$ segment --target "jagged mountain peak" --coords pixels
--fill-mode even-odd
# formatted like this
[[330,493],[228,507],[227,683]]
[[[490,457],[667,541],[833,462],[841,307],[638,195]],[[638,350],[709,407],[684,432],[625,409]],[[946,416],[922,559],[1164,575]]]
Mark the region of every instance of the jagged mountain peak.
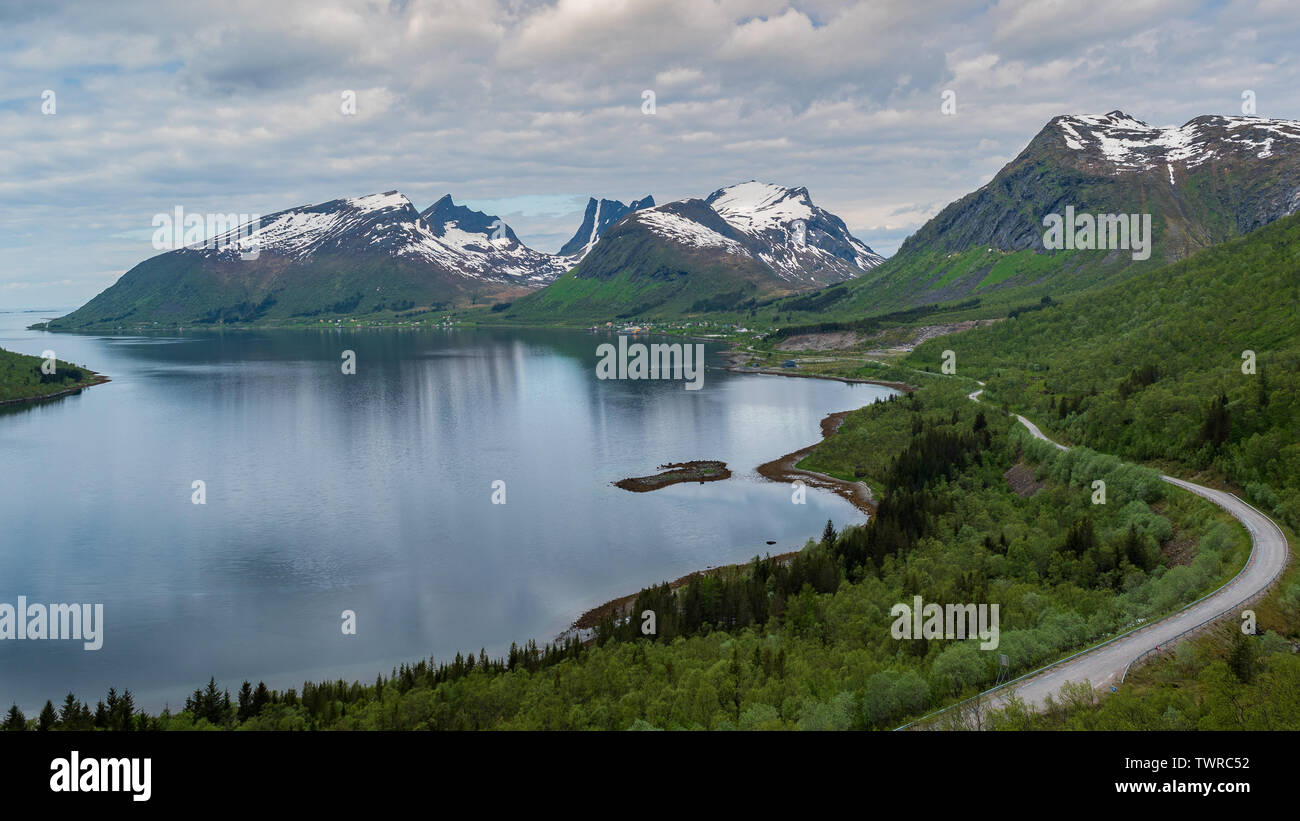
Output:
[[752,180],[718,189],[706,198],[705,203],[736,230],[750,237],[755,254],[782,278],[792,282],[838,281],[851,278],[880,264],[884,259],[850,233],[839,217],[815,205],[807,188],[802,186],[792,187]]
[[526,247],[500,218],[455,204],[450,195],[443,196],[422,214],[402,192],[394,191],[341,199],[279,211],[209,242],[200,252],[211,258],[231,260],[256,248],[257,257],[283,258],[305,265],[318,256],[339,254],[359,258],[372,258],[376,253],[433,267],[463,279],[505,284],[518,283],[537,286],[553,279],[568,268],[568,262]]
[[466,234],[473,234],[499,242],[506,240],[516,243],[520,242],[513,229],[496,215],[491,215],[455,203],[450,194],[446,194],[420,214],[436,236],[445,237],[449,231],[459,231]]
[[638,210],[621,221],[616,235],[623,236],[638,228],[691,255],[706,252],[713,258],[723,255],[735,264],[751,265],[786,288],[800,289],[839,282],[858,276],[884,260],[851,234],[840,218],[814,205],[806,188],[784,186],[752,180],[718,189],[704,199],[688,198]]
[[629,204],[616,200],[589,198],[584,213],[583,221],[572,238],[559,249],[559,255],[579,259],[585,255],[606,230],[628,214],[645,208],[654,207],[655,203],[653,196],[648,195],[642,199],[634,200]]

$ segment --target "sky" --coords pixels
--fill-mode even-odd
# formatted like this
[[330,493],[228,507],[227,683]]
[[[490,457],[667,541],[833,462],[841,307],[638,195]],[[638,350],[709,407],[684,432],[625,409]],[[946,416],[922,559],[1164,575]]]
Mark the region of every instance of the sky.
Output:
[[808,188],[815,203],[842,217],[855,235],[886,256],[943,206],[988,182],[1053,116],[1121,110],[1152,125],[1176,125],[1202,114],[1242,114],[1242,93],[1252,91],[1258,115],[1300,120],[1300,8],[1294,0],[1046,0],[857,2],[752,0],[227,0],[221,4],[119,0],[114,3],[0,0],[0,310],[80,306],[150,255],[154,215],[173,212],[267,214],[295,206],[397,189],[422,210],[442,196],[503,217],[527,245],[552,253],[577,230],[587,198],[680,200],[750,179]]

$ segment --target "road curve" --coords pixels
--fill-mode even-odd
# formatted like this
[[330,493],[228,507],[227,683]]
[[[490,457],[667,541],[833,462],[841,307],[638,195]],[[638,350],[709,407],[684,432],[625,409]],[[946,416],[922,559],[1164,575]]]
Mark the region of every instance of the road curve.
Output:
[[[1094,688],[1108,689],[1121,683],[1130,665],[1148,653],[1165,647],[1187,631],[1231,613],[1264,592],[1279,576],[1289,560],[1289,545],[1282,531],[1271,519],[1233,494],[1162,474],[1164,481],[1205,498],[1224,509],[1242,523],[1252,538],[1252,551],[1246,565],[1238,575],[1217,590],[1163,619],[1122,635],[1106,643],[1014,681],[988,693],[995,707],[1004,705],[1012,692],[1028,705],[1041,706],[1048,695],[1054,695],[1067,683],[1089,681]],[[1063,450],[1069,449],[1051,440],[1026,418],[1016,415],[1033,436],[1048,442]],[[982,389],[968,396],[978,403]]]

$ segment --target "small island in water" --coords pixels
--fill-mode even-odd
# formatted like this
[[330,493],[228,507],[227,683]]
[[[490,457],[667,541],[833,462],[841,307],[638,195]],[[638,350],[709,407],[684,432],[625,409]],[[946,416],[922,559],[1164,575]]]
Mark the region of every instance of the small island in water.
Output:
[[676,483],[696,481],[700,482],[725,480],[732,475],[725,462],[713,460],[699,460],[681,463],[670,463],[658,466],[661,473],[651,476],[627,478],[614,483],[619,487],[634,492],[647,492],[659,489]]

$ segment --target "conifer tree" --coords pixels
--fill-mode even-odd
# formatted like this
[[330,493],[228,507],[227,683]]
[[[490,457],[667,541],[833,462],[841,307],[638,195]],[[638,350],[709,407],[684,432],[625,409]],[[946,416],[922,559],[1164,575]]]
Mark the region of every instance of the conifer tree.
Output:
[[53,729],[57,723],[58,719],[57,713],[51,701],[47,700],[46,704],[39,715],[36,729],[39,731],[49,731]]
[[237,718],[240,723],[246,721],[252,714],[252,688],[250,682],[245,680],[242,684],[238,694],[238,703]]
[[0,727],[5,731],[23,731],[27,730],[25,717],[15,703],[11,707],[4,722]]
[[71,691],[66,696],[63,704],[60,709],[59,719],[63,729],[69,730],[78,728],[80,716],[80,704]]
[[834,546],[837,535],[832,520],[828,519],[822,535],[822,545],[829,548]]

